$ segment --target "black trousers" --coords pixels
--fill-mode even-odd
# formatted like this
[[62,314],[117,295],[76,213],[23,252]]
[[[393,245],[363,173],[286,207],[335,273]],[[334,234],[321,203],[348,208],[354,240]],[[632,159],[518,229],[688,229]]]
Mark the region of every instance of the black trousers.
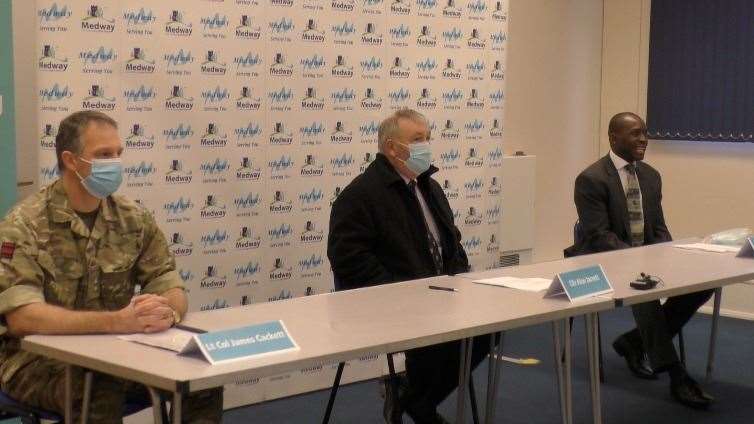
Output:
[[672,340],[700,307],[707,302],[715,290],[707,290],[669,298],[663,305],[658,300],[632,306],[633,314],[638,328],[626,334],[630,342],[637,346],[642,346],[648,356],[653,369],[658,372],[665,371],[670,365],[680,362],[674,346]]
[[[409,386],[408,396],[429,406],[436,407],[457,387],[460,362],[460,341],[454,341],[410,350],[405,352],[406,359],[405,363]],[[472,357],[471,361],[472,371],[486,357],[490,349],[490,336],[480,336],[473,339]]]

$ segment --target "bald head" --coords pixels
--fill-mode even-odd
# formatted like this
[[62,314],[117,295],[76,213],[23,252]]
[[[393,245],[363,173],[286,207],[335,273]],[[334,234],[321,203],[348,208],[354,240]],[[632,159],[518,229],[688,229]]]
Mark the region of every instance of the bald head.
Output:
[[628,162],[632,163],[636,161],[643,160],[648,143],[646,125],[641,117],[631,112],[623,112],[617,114],[610,120],[608,132],[611,148],[614,153]]
[[617,114],[612,117],[609,123],[608,131],[609,135],[610,135],[622,129],[626,126],[629,125],[637,120],[643,122],[639,116],[632,112],[622,112]]

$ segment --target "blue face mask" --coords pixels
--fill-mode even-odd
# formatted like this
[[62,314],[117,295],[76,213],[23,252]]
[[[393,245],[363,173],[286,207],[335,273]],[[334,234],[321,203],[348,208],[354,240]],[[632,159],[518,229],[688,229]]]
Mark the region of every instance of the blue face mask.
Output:
[[82,161],[91,164],[91,172],[89,176],[82,178],[79,173],[75,171],[85,189],[93,196],[102,200],[117,191],[122,181],[122,164],[120,158],[110,159],[95,159],[91,161],[81,158]]
[[409,157],[407,160],[403,161],[408,169],[418,176],[428,170],[431,164],[432,156],[429,142],[420,142],[406,145],[409,151]]

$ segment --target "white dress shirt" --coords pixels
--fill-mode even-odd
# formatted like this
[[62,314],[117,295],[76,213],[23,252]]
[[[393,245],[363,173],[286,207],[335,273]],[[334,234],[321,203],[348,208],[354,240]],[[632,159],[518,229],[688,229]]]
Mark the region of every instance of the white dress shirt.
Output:
[[[418,186],[418,181],[414,186],[414,190],[420,205],[424,218],[429,230],[437,243],[441,255],[442,253],[442,243],[438,227],[426,201]],[[413,180],[407,178],[401,174],[400,174],[407,185]]]
[[[614,165],[618,172],[619,178],[625,194],[627,190],[627,185],[628,171],[625,167],[630,163],[620,157],[616,154],[610,149],[609,155]],[[641,201],[641,189],[638,195]],[[636,161],[632,164],[636,167]],[[638,184],[638,175],[637,177],[637,186]]]

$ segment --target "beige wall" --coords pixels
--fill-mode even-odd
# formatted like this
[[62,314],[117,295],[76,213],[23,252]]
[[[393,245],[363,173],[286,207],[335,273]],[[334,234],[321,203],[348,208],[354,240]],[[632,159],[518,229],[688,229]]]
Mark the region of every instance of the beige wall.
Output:
[[511,0],[506,81],[507,89],[505,124],[506,128],[505,149],[508,154],[520,149],[537,156],[534,261],[543,261],[562,257],[562,249],[572,243],[572,227],[577,215],[573,204],[573,182],[577,173],[597,158],[602,44],[602,0]]
[[[754,184],[754,144],[714,143],[651,141],[645,160],[659,170],[663,176],[663,205],[668,225],[675,238],[706,235],[722,230],[737,227],[748,227],[754,230],[754,197],[750,192]],[[626,110],[635,111],[644,116],[646,112],[648,46],[650,0],[605,0],[604,63],[603,67],[601,123],[603,128],[614,113]],[[723,296],[723,308],[728,314],[754,318],[754,287],[747,285],[737,285],[725,289]],[[609,150],[606,134],[602,134],[600,148],[602,155]]]
[[13,0],[12,4],[13,24],[14,68],[15,103],[16,111],[16,135],[17,181],[22,182],[33,182],[33,184],[19,187],[17,196],[19,200],[37,191],[38,186],[37,145],[40,129],[37,124],[37,114],[36,63],[39,52],[36,46],[36,10],[34,1],[22,0]]

